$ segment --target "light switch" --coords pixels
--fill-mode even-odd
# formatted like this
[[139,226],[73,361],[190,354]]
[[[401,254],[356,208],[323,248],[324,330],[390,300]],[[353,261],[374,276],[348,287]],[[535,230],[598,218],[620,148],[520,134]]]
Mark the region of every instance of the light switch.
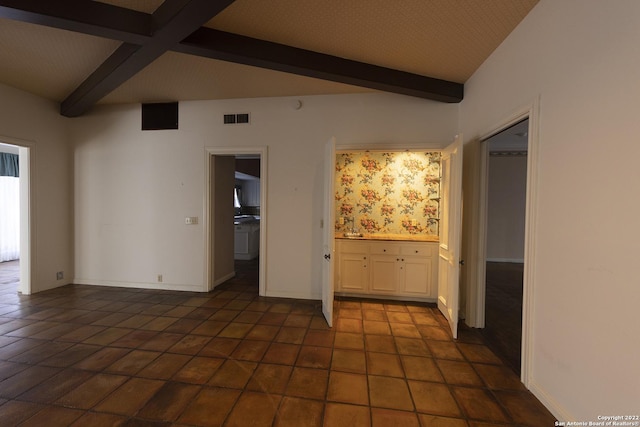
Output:
[[414,219],[411,219],[411,226],[415,226],[417,225],[417,221],[414,217]]
[[185,220],[185,224],[188,225],[193,225],[198,224],[198,217],[186,217]]

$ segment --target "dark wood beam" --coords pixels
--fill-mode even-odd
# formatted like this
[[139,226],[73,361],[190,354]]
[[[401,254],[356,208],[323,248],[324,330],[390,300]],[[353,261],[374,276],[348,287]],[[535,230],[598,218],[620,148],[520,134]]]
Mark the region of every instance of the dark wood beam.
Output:
[[79,116],[96,102],[169,50],[353,85],[445,102],[461,102],[464,89],[462,84],[373,65],[338,57],[202,27],[207,21],[231,4],[234,0],[165,0],[153,15],[94,1],[82,0],[0,0],[0,17],[33,23],[123,41],[122,45],[61,104],[61,114],[68,116]]
[[0,0],[0,17],[72,31],[137,44],[143,44],[152,36],[152,17],[148,14],[95,1],[79,0]]
[[199,29],[180,43],[174,50],[179,52],[306,76],[385,91],[451,103],[460,102],[463,98],[463,84],[433,78],[346,59],[302,49],[203,27]]
[[72,117],[81,115],[99,100],[126,81],[200,27],[231,4],[235,0],[165,0],[155,13],[151,16],[153,24],[152,37],[140,46],[124,44],[117,50],[61,104],[61,115]]

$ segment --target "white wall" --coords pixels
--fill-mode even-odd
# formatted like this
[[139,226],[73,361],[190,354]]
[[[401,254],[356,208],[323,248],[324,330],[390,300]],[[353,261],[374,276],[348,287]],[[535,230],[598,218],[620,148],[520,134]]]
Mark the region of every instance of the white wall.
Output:
[[[302,110],[295,110],[293,98],[270,98],[218,101],[180,102],[180,129],[172,131],[140,131],[140,105],[98,108],[88,115],[73,120],[73,138],[75,142],[75,241],[76,283],[84,283],[199,290],[203,288],[205,238],[202,223],[197,226],[184,226],[184,216],[203,216],[205,147],[268,147],[268,165],[267,224],[267,244],[266,289],[268,295],[320,299],[321,290],[323,175],[325,142],[335,135],[339,144],[360,144],[365,143],[395,145],[427,143],[447,144],[457,131],[458,106],[382,93],[304,97]],[[222,115],[230,111],[251,113],[251,125],[222,125]],[[164,284],[156,284],[156,275],[163,273]]]
[[466,140],[479,137],[499,125],[516,110],[540,97],[538,189],[534,276],[532,390],[561,419],[596,420],[597,415],[637,414],[640,391],[638,355],[640,351],[638,312],[640,284],[636,267],[640,246],[640,199],[636,193],[640,180],[638,132],[640,77],[640,2],[633,0],[542,0],[527,17],[469,80],[461,107],[461,127]]
[[507,262],[523,262],[524,256],[524,235],[526,196],[527,156],[489,156],[488,185],[487,228],[487,248],[486,255],[488,261]]
[[[68,120],[60,116],[57,104],[0,83],[0,142],[30,147],[31,163],[31,213],[32,217],[31,228],[31,292],[36,292],[70,283],[73,276],[72,237],[73,233],[71,213],[72,209],[71,182],[73,172],[67,128]],[[57,271],[65,271],[65,280],[56,280]]]

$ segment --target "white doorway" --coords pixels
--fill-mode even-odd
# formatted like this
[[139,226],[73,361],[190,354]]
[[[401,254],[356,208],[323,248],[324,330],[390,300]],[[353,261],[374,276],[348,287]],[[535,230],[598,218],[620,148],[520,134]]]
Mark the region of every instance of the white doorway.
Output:
[[484,327],[481,332],[494,352],[498,354],[516,373],[520,375],[522,344],[522,318],[525,226],[528,135],[529,120],[526,119],[483,141],[484,149],[488,152],[487,169],[487,215],[486,238],[485,289],[485,318]]
[[538,150],[539,100],[537,99],[515,112],[508,118],[481,137],[479,141],[469,143],[470,147],[477,146],[477,154],[474,161],[477,166],[477,174],[473,175],[479,178],[477,188],[469,198],[469,212],[474,211],[467,233],[468,247],[466,252],[470,267],[467,283],[466,322],[470,326],[480,328],[485,327],[485,308],[488,211],[488,164],[489,154],[488,145],[485,141],[516,124],[528,120],[525,139],[527,148],[526,165],[526,190],[525,201],[523,275],[522,283],[522,320],[520,378],[526,387],[530,388],[531,376],[533,338],[531,319],[534,297],[535,249],[536,223]]
[[[233,199],[226,201],[219,201],[218,206],[222,203],[223,209],[231,208],[231,218],[221,218],[216,211],[216,167],[227,170],[226,164],[238,158],[249,157],[259,160],[260,169],[259,192],[259,202],[260,212],[259,216],[260,226],[259,232],[258,287],[260,296],[266,295],[267,225],[267,147],[252,147],[232,148],[206,147],[205,175],[206,179],[204,201],[205,199],[204,218],[203,222],[205,234],[205,266],[203,291],[209,292],[229,275],[225,272],[216,272],[216,252],[232,262],[234,257],[234,212]],[[230,194],[234,194],[235,182],[235,168],[231,168],[233,173],[225,178],[230,187]],[[234,277],[232,271],[228,278]]]
[[[3,207],[7,208],[2,215],[4,217],[17,215],[17,223],[13,220],[0,226],[5,228],[2,235],[13,234],[18,239],[9,245],[7,256],[2,259],[8,262],[4,268],[0,265],[6,275],[11,277],[11,289],[7,291],[12,293],[16,291],[25,294],[31,294],[31,226],[30,222],[31,214],[30,210],[31,176],[31,166],[32,149],[29,142],[16,140],[11,138],[0,137],[0,152],[18,156],[18,177],[12,177],[6,180],[11,181],[10,185],[12,196],[11,201],[3,200]],[[18,258],[12,261],[7,258]],[[17,182],[13,182],[13,178],[17,178]]]

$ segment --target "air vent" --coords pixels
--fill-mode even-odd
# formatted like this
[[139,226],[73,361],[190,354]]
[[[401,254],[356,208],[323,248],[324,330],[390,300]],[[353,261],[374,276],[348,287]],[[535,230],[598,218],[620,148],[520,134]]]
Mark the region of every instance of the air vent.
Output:
[[236,114],[225,114],[224,117],[224,124],[248,124],[250,121],[250,114],[248,113],[240,113]]

